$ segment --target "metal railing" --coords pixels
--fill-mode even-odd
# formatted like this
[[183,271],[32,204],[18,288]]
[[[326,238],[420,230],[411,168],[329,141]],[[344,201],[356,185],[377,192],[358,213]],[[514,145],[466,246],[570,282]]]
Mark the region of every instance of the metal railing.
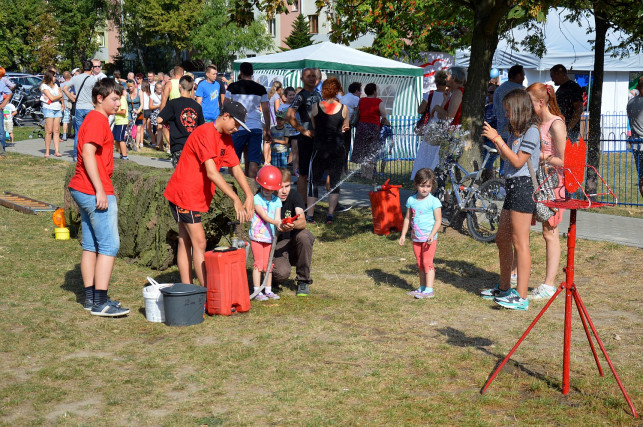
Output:
[[[618,205],[629,206],[643,206],[643,199],[638,192],[638,175],[635,160],[627,141],[629,128],[626,114],[615,113],[602,115],[601,159],[599,171],[617,197]],[[394,136],[387,140],[387,147],[386,154],[377,161],[375,179],[380,183],[388,179],[395,184],[410,185],[410,177],[417,151],[421,138],[414,133],[414,127],[420,115],[416,116],[393,116],[389,117]],[[353,170],[360,167],[354,163],[349,163],[349,169]],[[601,184],[598,189],[599,193],[605,190]],[[586,125],[583,130],[586,138]]]

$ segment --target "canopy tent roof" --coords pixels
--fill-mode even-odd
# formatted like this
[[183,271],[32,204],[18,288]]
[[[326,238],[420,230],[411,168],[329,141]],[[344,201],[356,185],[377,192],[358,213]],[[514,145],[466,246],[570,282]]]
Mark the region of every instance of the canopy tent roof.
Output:
[[309,67],[331,70],[382,75],[421,77],[424,72],[422,68],[406,64],[367,53],[342,45],[326,42],[321,43],[293,50],[256,57],[242,59],[234,61],[234,70],[239,71],[240,63],[245,62],[253,63],[253,69],[270,69],[299,70]]
[[[492,63],[493,67],[505,69],[517,64],[523,65],[525,69],[548,70],[556,64],[561,64],[578,71],[590,71],[594,69],[594,52],[591,41],[595,40],[595,33],[593,29],[588,35],[587,30],[594,26],[589,19],[584,26],[574,22],[565,21],[564,18],[568,13],[567,9],[553,8],[549,11],[546,22],[542,25],[545,38],[546,53],[543,58],[539,58],[520,46],[517,51],[511,48],[506,40],[501,40],[498,44]],[[643,54],[633,54],[622,59],[605,54],[605,71],[638,71],[643,70]],[[461,50],[456,53],[456,65],[469,67],[470,50]],[[624,37],[623,33],[610,30],[606,33],[607,43],[618,44],[620,39]],[[523,26],[512,30],[512,34],[515,40],[524,40],[529,34],[527,29]]]

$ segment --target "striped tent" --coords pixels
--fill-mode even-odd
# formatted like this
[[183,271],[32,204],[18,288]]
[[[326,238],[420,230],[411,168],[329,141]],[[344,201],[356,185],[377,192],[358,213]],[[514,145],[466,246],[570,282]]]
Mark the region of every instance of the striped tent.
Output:
[[254,72],[254,79],[269,88],[274,80],[280,80],[284,86],[301,86],[301,70],[308,67],[317,67],[327,74],[336,76],[346,91],[349,84],[355,81],[365,84],[374,82],[378,87],[378,97],[383,99],[391,116],[413,116],[417,114],[417,108],[422,98],[422,81],[424,72],[422,68],[395,61],[329,42],[325,42],[302,48],[263,56],[242,59],[234,61],[234,70],[237,75],[241,62],[249,62],[253,64]]

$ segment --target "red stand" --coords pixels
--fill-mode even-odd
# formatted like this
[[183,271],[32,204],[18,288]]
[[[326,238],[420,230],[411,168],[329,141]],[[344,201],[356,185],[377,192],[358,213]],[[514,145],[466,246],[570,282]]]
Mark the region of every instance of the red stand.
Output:
[[[582,301],[574,282],[574,260],[576,241],[576,225],[577,209],[605,206],[605,203],[591,202],[585,193],[587,200],[568,199],[543,202],[550,207],[570,209],[570,220],[567,241],[567,264],[565,270],[566,280],[562,282],[554,294],[526,330],[505,358],[494,371],[482,389],[481,394],[485,392],[497,375],[532,329],[563,290],[565,294],[565,303],[562,393],[566,396],[569,392],[570,347],[571,339],[572,299],[574,300],[599,372],[599,376],[604,376],[592,339],[588,326],[591,330],[635,418],[639,417],[600,339],[587,310]],[[576,164],[574,170],[568,168],[566,163],[565,179],[567,189],[572,192],[580,188],[580,180],[576,179],[578,168]],[[572,183],[568,184],[570,177],[575,179],[578,186]],[[594,170],[606,186],[607,185],[600,175]],[[615,197],[608,186],[609,193]],[[566,161],[568,151],[566,149]],[[586,166],[580,168],[585,170]],[[584,162],[584,152],[582,156]]]

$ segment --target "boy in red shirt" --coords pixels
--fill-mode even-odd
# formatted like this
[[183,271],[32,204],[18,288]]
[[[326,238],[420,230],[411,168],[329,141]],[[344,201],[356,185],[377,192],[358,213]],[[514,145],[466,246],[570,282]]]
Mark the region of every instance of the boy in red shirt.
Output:
[[[235,152],[231,134],[237,131],[239,124],[247,129],[245,123],[247,112],[243,105],[234,101],[228,101],[223,105],[221,114],[215,121],[198,126],[188,137],[175,170],[167,185],[164,195],[169,202],[172,214],[179,226],[179,241],[177,253],[177,262],[182,282],[191,284],[193,279],[192,270],[192,260],[200,285],[205,286],[205,270],[204,259],[206,244],[204,229],[201,223],[201,213],[208,211],[217,185],[233,202],[237,219],[242,222],[250,220],[254,213],[254,198]],[[242,188],[247,197],[243,204],[232,188],[223,178],[219,171],[221,167],[227,167]]]
[[96,108],[88,114],[78,132],[78,157],[75,173],[69,183],[69,189],[72,197],[79,207],[81,214],[82,243],[81,272],[85,289],[85,310],[91,310],[92,315],[107,317],[123,316],[129,313],[129,309],[120,307],[120,303],[110,300],[107,295],[108,287],[116,255],[120,245],[117,220],[118,210],[111,179],[113,168],[113,149],[114,141],[108,118],[119,110],[122,91],[122,86],[111,79],[105,78],[96,83],[92,90],[92,100]]

